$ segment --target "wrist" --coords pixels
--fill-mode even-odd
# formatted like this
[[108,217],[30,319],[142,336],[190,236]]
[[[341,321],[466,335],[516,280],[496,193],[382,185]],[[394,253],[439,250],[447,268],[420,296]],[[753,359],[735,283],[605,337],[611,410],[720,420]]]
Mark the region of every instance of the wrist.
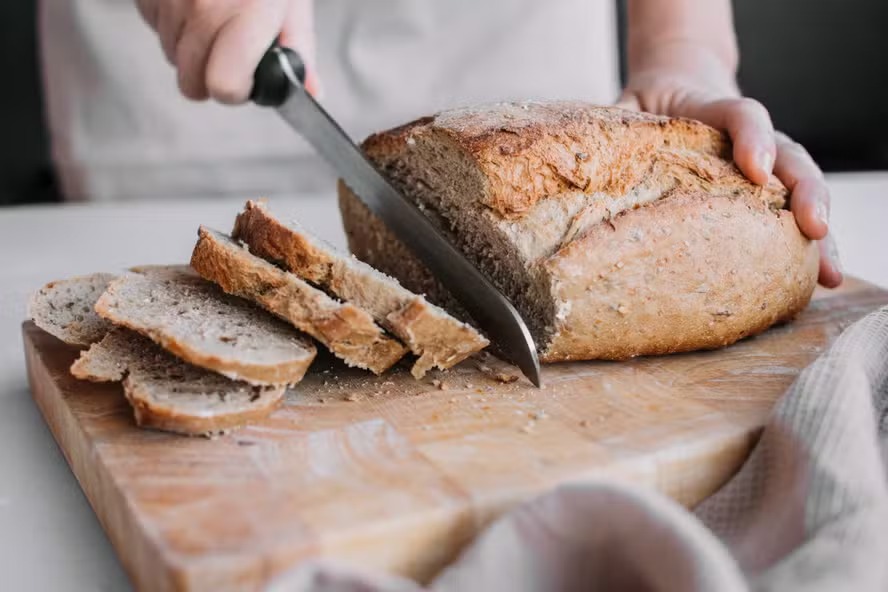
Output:
[[681,38],[655,40],[630,49],[627,88],[647,86],[654,80],[663,83],[668,80],[699,92],[721,97],[740,96],[736,81],[736,61],[730,54],[694,40]]

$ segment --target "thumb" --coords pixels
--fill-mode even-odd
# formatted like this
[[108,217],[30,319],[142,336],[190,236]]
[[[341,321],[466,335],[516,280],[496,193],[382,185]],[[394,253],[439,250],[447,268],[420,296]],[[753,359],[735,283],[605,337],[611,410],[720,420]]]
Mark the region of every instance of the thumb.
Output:
[[637,97],[632,91],[624,90],[621,96],[614,105],[614,107],[620,108],[633,111],[641,111],[641,106]]
[[322,90],[317,71],[317,64],[316,41],[314,17],[314,0],[291,0],[283,24],[279,40],[281,45],[297,50],[304,61],[306,68],[306,79],[305,84],[306,90],[316,98],[321,98]]

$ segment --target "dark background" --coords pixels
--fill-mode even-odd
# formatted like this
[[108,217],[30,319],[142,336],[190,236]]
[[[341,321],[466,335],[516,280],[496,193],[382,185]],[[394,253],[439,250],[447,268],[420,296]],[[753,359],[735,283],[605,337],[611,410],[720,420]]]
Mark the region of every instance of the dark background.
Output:
[[[768,107],[777,126],[805,145],[826,171],[888,169],[888,0],[737,0],[735,10],[742,60],[739,78],[743,92],[762,101]],[[58,200],[49,160],[47,139],[43,121],[35,32],[35,0],[8,0],[0,3],[0,166],[0,205]],[[622,0],[618,0],[621,27],[626,19]]]
[[49,162],[48,147],[43,121],[39,73],[36,50],[35,21],[36,0],[0,0],[0,86],[0,205],[53,200],[57,199]]
[[[776,127],[806,146],[825,171],[888,169],[888,0],[735,0],[734,9],[741,59],[739,83],[744,93],[761,101],[770,111]],[[618,2],[621,31],[625,30],[625,10],[623,0]]]

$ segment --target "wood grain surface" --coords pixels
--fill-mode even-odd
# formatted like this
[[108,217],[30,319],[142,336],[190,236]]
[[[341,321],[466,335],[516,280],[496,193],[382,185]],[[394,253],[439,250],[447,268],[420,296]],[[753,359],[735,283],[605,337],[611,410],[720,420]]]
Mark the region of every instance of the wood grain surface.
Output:
[[536,390],[523,379],[504,384],[496,375],[510,370],[494,359],[471,360],[450,371],[415,381],[403,364],[382,378],[345,368],[329,357],[318,360],[303,383],[290,391],[282,407],[264,422],[211,441],[136,429],[119,385],[99,385],[75,380],[67,371],[78,352],[28,323],[22,325],[32,394],[135,585],[142,590],[258,590],[275,575],[311,556],[329,556],[368,568],[390,570],[424,581],[448,562],[486,524],[517,503],[567,481],[615,479],[655,488],[690,507],[714,491],[734,473],[747,455],[773,403],[794,379],[848,324],[888,301],[888,292],[852,279],[839,291],[820,293],[797,321],[718,351],[650,358],[621,363],[570,363],[545,366],[543,390]]

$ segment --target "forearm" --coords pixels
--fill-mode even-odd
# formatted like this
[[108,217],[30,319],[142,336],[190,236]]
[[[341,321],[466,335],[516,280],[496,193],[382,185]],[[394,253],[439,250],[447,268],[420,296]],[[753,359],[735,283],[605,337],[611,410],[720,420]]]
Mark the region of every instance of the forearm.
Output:
[[648,71],[668,69],[673,72],[694,77],[705,77],[710,84],[733,89],[738,60],[738,53],[730,0],[628,0],[628,70],[630,78]]

